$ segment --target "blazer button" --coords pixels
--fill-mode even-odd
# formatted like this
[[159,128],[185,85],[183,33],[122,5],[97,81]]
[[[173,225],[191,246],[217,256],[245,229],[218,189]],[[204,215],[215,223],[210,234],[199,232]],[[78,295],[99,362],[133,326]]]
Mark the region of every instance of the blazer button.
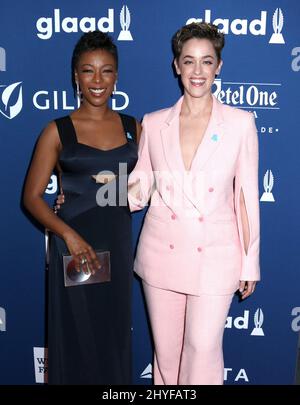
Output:
[[202,248],[200,247],[198,247],[197,250],[198,252],[202,252]]
[[212,188],[211,186],[208,190],[209,192],[213,192],[214,190],[213,186]]
[[175,220],[176,219],[176,215],[174,214],[172,214],[171,217],[172,220]]
[[170,249],[174,249],[174,245],[172,244],[169,245]]
[[201,216],[198,218],[199,222],[203,222],[204,221],[204,217],[202,216]]

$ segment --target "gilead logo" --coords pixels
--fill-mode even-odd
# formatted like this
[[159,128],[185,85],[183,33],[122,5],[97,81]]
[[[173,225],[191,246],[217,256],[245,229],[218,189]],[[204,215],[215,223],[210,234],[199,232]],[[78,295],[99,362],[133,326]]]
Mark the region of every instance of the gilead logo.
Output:
[[19,114],[22,109],[23,105],[22,88],[22,82],[17,82],[7,86],[5,85],[0,85],[0,113],[9,119],[13,119]]

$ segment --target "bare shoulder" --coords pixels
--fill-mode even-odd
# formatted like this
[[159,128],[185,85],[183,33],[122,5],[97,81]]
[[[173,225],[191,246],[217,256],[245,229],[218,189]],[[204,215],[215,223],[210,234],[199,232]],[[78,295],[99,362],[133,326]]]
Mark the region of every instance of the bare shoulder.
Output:
[[57,127],[56,122],[52,121],[47,124],[47,125],[43,130],[40,135],[38,143],[41,144],[51,146],[56,148],[60,148],[61,144]]

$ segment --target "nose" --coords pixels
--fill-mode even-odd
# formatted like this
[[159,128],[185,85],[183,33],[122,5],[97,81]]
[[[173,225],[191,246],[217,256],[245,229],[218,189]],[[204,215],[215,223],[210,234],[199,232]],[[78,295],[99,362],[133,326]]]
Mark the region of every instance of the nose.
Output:
[[94,74],[94,80],[97,84],[98,83],[101,81],[101,72],[96,70]]
[[201,61],[196,61],[194,65],[194,72],[195,74],[200,75],[202,70],[202,68]]

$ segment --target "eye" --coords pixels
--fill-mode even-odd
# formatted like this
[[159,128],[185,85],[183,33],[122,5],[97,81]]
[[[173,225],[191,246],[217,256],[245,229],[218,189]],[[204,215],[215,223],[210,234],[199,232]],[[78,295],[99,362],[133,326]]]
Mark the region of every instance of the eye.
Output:
[[188,60],[186,60],[185,62],[184,60],[184,65],[187,65],[192,64],[192,61]]
[[213,64],[212,61],[208,60],[204,61],[204,64],[207,65],[212,65]]
[[83,68],[82,73],[92,73],[93,72],[92,69],[84,69]]
[[104,68],[103,73],[113,73],[113,70],[111,69],[107,69],[109,68],[105,69]]

